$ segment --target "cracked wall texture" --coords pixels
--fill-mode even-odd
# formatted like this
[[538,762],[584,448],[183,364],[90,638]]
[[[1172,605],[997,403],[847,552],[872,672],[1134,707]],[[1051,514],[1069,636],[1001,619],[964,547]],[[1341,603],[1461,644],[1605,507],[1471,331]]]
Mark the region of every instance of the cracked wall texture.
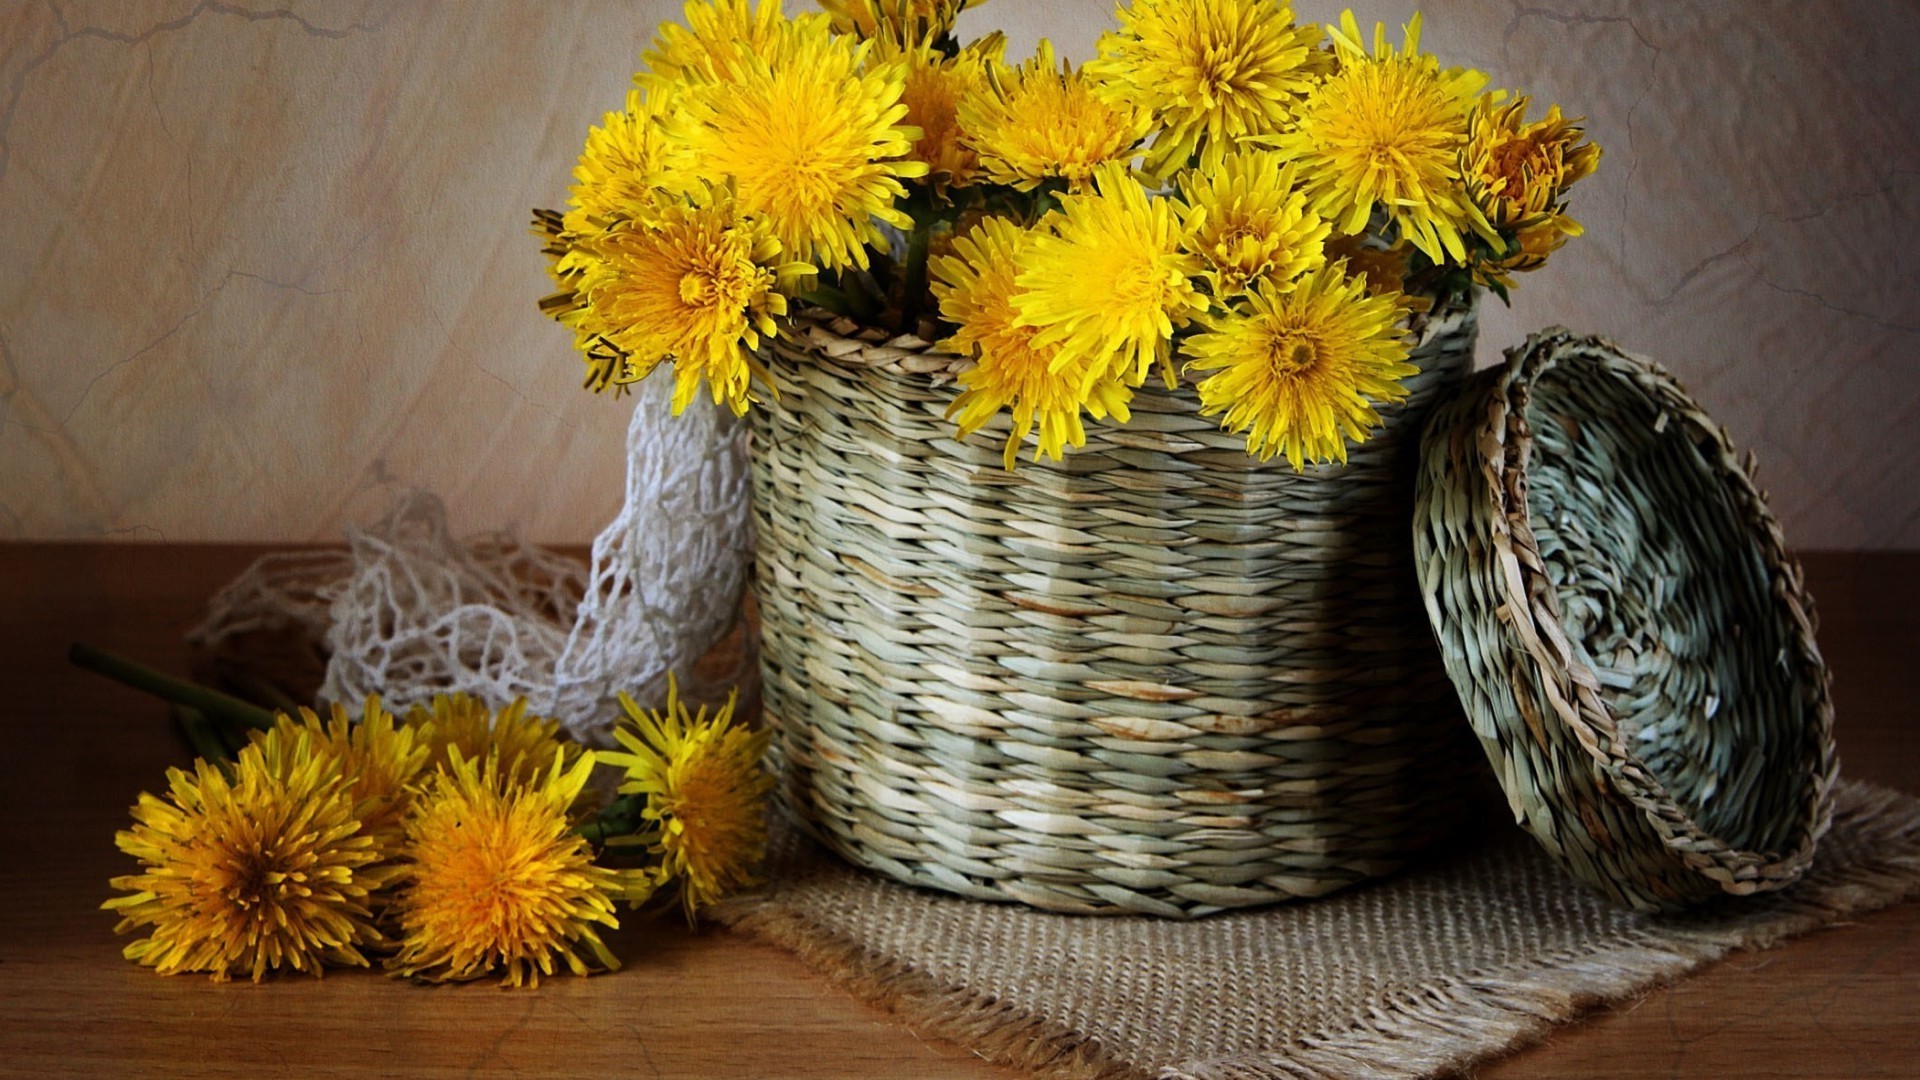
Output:
[[[528,207],[560,202],[586,126],[621,101],[631,67],[670,3],[298,3],[0,1],[0,537],[319,541],[379,512],[396,483],[420,484],[446,495],[458,528],[512,525],[538,540],[584,542],[615,512],[621,491],[623,406],[582,393],[566,335],[534,311],[547,282],[526,224]],[[1574,203],[1589,232],[1484,319],[1483,363],[1536,327],[1563,323],[1665,361],[1759,461],[1790,542],[1806,548],[1920,548],[1920,254],[1919,5],[1822,2],[1667,3],[1549,0],[1432,5],[1425,40],[1433,51],[1585,115],[1608,156]],[[1110,20],[1108,3],[995,1],[965,16],[967,32],[1007,25],[1016,52],[1044,33],[1079,59]],[[1383,2],[1358,13],[1398,24],[1413,5]],[[1336,4],[1300,3],[1303,19],[1331,20]]]

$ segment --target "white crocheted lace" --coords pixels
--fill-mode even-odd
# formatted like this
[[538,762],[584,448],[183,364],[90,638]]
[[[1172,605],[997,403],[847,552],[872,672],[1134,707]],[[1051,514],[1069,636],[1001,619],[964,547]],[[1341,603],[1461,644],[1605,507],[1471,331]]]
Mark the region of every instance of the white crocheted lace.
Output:
[[[347,530],[347,550],[274,554],[262,558],[212,600],[206,621],[190,636],[207,647],[248,631],[297,626],[330,654],[320,697],[347,704],[376,692],[397,709],[439,693],[465,691],[497,705],[524,695],[532,710],[558,719],[582,740],[601,742],[619,709],[613,696],[623,690],[645,705],[662,700],[669,673],[687,681],[690,666],[733,626],[753,549],[743,426],[703,398],[676,419],[667,410],[671,379],[652,379],[638,385],[627,440],[628,471],[623,509],[593,542],[591,568],[498,531],[460,540],[449,533],[443,503],[428,492],[409,492],[381,523]],[[750,654],[728,680],[752,676]],[[712,698],[717,688],[692,686],[690,698]]]

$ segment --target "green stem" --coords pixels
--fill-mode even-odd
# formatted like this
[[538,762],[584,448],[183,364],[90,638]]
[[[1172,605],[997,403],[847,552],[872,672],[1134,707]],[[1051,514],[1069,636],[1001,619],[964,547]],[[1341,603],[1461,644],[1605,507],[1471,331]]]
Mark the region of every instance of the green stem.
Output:
[[820,285],[813,289],[802,293],[796,298],[801,301],[833,312],[845,316],[851,316],[853,312],[847,295],[839,289],[825,285]]
[[214,727],[205,714],[197,709],[176,703],[170,707],[173,719],[197,756],[211,763],[220,764],[231,760],[232,754],[215,732]]
[[300,706],[275,683],[251,671],[235,668],[223,672],[223,679],[247,701],[290,716],[296,715]]
[[933,220],[917,220],[909,237],[902,297],[902,332],[912,334],[918,332],[919,315],[927,292],[928,263],[933,224]]
[[882,300],[876,297],[858,273],[851,271],[841,277],[842,291],[854,318],[869,326],[877,324],[884,305]]
[[70,647],[69,660],[76,665],[179,705],[189,706],[210,716],[228,720],[243,726],[266,730],[273,726],[275,717],[272,712],[226,694],[189,682],[168,676],[138,663],[99,648],[76,642]]
[[627,795],[616,798],[598,813],[593,820],[580,826],[575,832],[595,845],[603,845],[612,838],[630,835],[641,830],[644,824],[642,813],[645,806],[645,797]]

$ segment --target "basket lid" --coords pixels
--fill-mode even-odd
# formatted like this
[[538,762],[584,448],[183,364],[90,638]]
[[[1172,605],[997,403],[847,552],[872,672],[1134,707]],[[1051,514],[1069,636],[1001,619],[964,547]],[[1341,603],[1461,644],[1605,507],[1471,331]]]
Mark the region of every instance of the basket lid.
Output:
[[1423,439],[1414,528],[1419,580],[1447,670],[1519,821],[1579,879],[1638,909],[1675,909],[1717,896],[1780,888],[1800,876],[1829,821],[1836,762],[1827,674],[1814,642],[1811,604],[1773,516],[1725,433],[1658,364],[1556,328],[1535,335],[1497,367],[1474,376],[1433,416]]

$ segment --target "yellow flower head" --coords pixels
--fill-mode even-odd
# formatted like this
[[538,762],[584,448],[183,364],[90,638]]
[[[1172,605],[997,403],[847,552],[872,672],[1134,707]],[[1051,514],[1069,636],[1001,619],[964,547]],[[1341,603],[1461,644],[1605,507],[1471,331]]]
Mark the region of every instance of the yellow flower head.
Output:
[[1570,237],[1580,235],[1583,231],[1577,222],[1564,215],[1557,214],[1549,216],[1538,223],[1515,231],[1504,254],[1477,261],[1474,267],[1474,280],[1477,284],[1510,290],[1514,285],[1511,274],[1539,269]]
[[571,830],[569,812],[595,766],[594,754],[585,752],[569,766],[557,750],[544,770],[525,782],[508,776],[496,754],[480,762],[452,749],[448,766],[419,798],[406,824],[407,846],[393,906],[400,933],[400,949],[386,964],[394,974],[436,982],[473,979],[504,969],[503,986],[535,985],[562,964],[577,976],[620,966],[602,940],[596,926],[616,927],[614,900],[631,897],[640,875],[595,866],[591,846]]
[[787,313],[786,297],[779,290],[814,272],[808,264],[783,261],[781,245],[763,218],[741,216],[725,192],[712,192],[696,203],[666,198],[647,219],[621,223],[586,242],[593,258],[575,286],[583,307],[580,325],[624,354],[627,369],[616,379],[630,382],[646,376],[663,361],[671,361],[675,372],[672,412],[682,413],[705,381],[715,402],[743,415],[752,399],[749,383],[755,374],[768,378],[753,354],[763,338],[777,333],[776,317]]
[[[644,68],[633,77],[644,90],[657,91],[701,81],[734,81],[747,75],[754,60],[771,61],[790,23],[783,14],[780,0],[688,0],[683,10],[685,26],[665,22],[657,30],[652,47],[642,55]],[[822,13],[803,14],[791,22],[825,26],[827,19]]]
[[984,80],[987,64],[999,62],[1004,40],[998,33],[969,45],[951,58],[926,43],[900,47],[883,38],[876,45],[872,62],[904,64],[905,74],[901,101],[907,106],[906,122],[923,133],[912,149],[914,159],[928,165],[928,179],[937,190],[972,184],[977,176],[977,153],[963,141],[957,112],[960,101]]
[[191,773],[170,768],[168,798],[143,793],[133,809],[134,828],[116,834],[117,847],[140,861],[141,872],[112,879],[112,888],[126,892],[102,905],[122,916],[116,932],[148,929],[148,936],[125,947],[124,956],[164,974],[207,971],[217,981],[242,973],[258,981],[267,971],[287,968],[320,976],[322,963],[367,966],[362,948],[385,944],[371,922],[369,900],[393,876],[383,846],[360,824],[339,760],[309,735],[285,743],[270,757],[259,743],[243,747],[229,775],[201,760]]
[[532,232],[542,240],[542,251],[547,257],[547,271],[557,290],[539,301],[539,311],[573,331],[575,346],[586,365],[585,385],[597,393],[610,387],[618,394],[639,377],[629,357],[599,333],[600,326],[580,289],[588,277],[606,272],[603,261],[593,252],[593,241],[606,230],[590,222],[585,211],[577,209],[564,215],[556,211],[535,209]]
[[343,705],[332,704],[329,719],[324,721],[312,710],[300,707],[295,718],[279,714],[272,729],[252,735],[270,764],[289,767],[303,755],[327,756],[337,761],[355,811],[368,833],[385,836],[397,832],[411,801],[410,785],[430,763],[431,751],[425,738],[411,725],[396,724],[393,714],[383,708],[378,696],[368,696],[359,723],[353,722]]
[[650,851],[662,857],[661,878],[681,881],[682,899],[688,918],[729,893],[753,883],[752,869],[764,853],[766,841],[765,798],[774,781],[761,765],[769,735],[733,724],[733,698],[710,717],[705,706],[695,716],[678,697],[676,684],[671,682],[664,712],[645,711],[624,694],[619,696],[629,722],[615,726],[614,736],[626,752],[602,752],[601,760],[626,770],[620,793],[645,796],[644,819],[651,823]]
[[986,77],[959,102],[958,116],[964,140],[977,151],[983,173],[993,182],[1029,191],[1047,179],[1064,179],[1071,191],[1083,189],[1101,163],[1129,161],[1152,125],[1150,113],[1101,100],[1084,74],[1057,63],[1051,43],[1043,39],[1033,59],[1011,69],[996,61],[987,65]]
[[1034,456],[1046,455],[1060,461],[1066,446],[1084,446],[1085,434],[1080,415],[1082,408],[1099,419],[1110,413],[1123,423],[1129,418],[1127,403],[1132,393],[1120,380],[1103,371],[1091,379],[1086,358],[1053,368],[1059,347],[1037,345],[1038,329],[1018,323],[1016,280],[1030,236],[1011,221],[989,217],[953,241],[953,254],[932,259],[933,290],[945,318],[959,328],[941,347],[975,358],[976,363],[957,377],[963,391],[948,410],[965,438],[1002,409],[1011,406],[1014,424],[1004,449],[1005,468],[1013,469],[1021,445],[1038,422],[1039,434]]
[[863,38],[909,42],[937,39],[950,34],[959,12],[978,5],[983,0],[819,0],[819,5],[828,15],[836,32],[858,35]]
[[628,93],[625,111],[605,113],[601,125],[590,129],[573,176],[576,184],[571,188],[569,226],[579,232],[604,227],[614,221],[648,214],[655,199],[655,189],[665,182],[673,153],[660,124],[666,92],[645,95],[636,90]]
[[1118,11],[1120,30],[1102,35],[1098,58],[1084,68],[1103,96],[1147,111],[1162,129],[1147,153],[1145,170],[1161,178],[1186,165],[1198,153],[1209,167],[1239,138],[1275,134],[1288,124],[1294,108],[1316,72],[1327,66],[1326,55],[1315,48],[1323,36],[1317,25],[1296,26],[1286,0],[1136,0]]
[[1172,387],[1174,378],[1168,356],[1172,333],[1209,304],[1190,279],[1202,271],[1201,260],[1185,251],[1188,239],[1170,200],[1154,198],[1122,166],[1108,162],[1095,173],[1095,191],[1061,197],[1061,210],[1049,215],[1050,232],[1036,232],[1027,246],[1015,301],[1019,325],[1037,327],[1036,346],[1059,348],[1051,363],[1055,371],[1083,363],[1091,379],[1111,372],[1137,387],[1157,360]]
[[1485,95],[1470,116],[1467,140],[1461,152],[1461,165],[1468,194],[1493,228],[1513,238],[1504,254],[1475,269],[1482,283],[1493,281],[1510,286],[1509,273],[1535,270],[1570,237],[1582,234],[1582,227],[1564,212],[1569,186],[1595,172],[1601,155],[1600,147],[1587,141],[1579,120],[1564,119],[1557,105],[1551,107],[1546,117],[1534,123],[1525,122],[1529,101],[1523,96],[1503,105],[1497,95]]
[[675,93],[669,136],[682,146],[687,168],[700,177],[729,179],[739,213],[763,223],[788,257],[832,269],[867,266],[866,243],[886,247],[877,221],[908,229],[912,220],[893,203],[906,192],[901,180],[926,175],[927,165],[908,157],[920,131],[901,123],[908,109],[901,102],[906,70],[902,64],[866,65],[868,45],[831,33],[824,18],[782,21],[766,56],[748,55],[723,79],[688,83]]
[[1390,245],[1375,237],[1365,236],[1334,235],[1327,240],[1323,252],[1328,263],[1343,263],[1347,275],[1364,279],[1368,295],[1390,297],[1407,312],[1428,311],[1433,305],[1432,297],[1406,293],[1405,286],[1413,248],[1403,239]]
[[1487,78],[1476,70],[1442,69],[1435,58],[1417,52],[1420,24],[1417,13],[1405,28],[1405,49],[1396,51],[1387,41],[1384,26],[1376,26],[1372,55],[1365,50],[1352,12],[1345,12],[1339,30],[1330,31],[1339,60],[1338,71],[1318,82],[1297,115],[1297,126],[1272,141],[1298,163],[1316,210],[1340,232],[1359,235],[1379,206],[1401,234],[1436,263],[1467,261],[1462,230],[1470,230],[1497,244],[1497,237],[1460,186],[1459,157],[1473,100]]
[[1401,399],[1407,394],[1400,381],[1418,370],[1406,361],[1409,346],[1396,325],[1403,311],[1389,296],[1368,296],[1362,279],[1345,277],[1337,265],[1311,273],[1287,293],[1262,283],[1248,295],[1245,308],[1207,319],[1210,329],[1189,339],[1183,347],[1193,369],[1217,372],[1197,384],[1203,416],[1224,412],[1223,428],[1248,432],[1248,452],[1265,461],[1282,450],[1296,471],[1308,463],[1347,459],[1346,441],[1363,442],[1380,420],[1373,403]]
[[583,748],[563,734],[558,721],[528,713],[525,698],[518,698],[495,714],[483,700],[465,693],[435,694],[427,706],[416,705],[407,713],[407,726],[419,731],[429,751],[428,767],[448,768],[455,753],[475,763],[497,756],[503,777],[514,783],[529,783],[539,776],[558,753],[570,767]]
[[1189,250],[1207,263],[1204,273],[1216,298],[1228,298],[1247,290],[1254,282],[1265,280],[1283,289],[1297,276],[1321,265],[1329,226],[1306,206],[1305,195],[1295,187],[1295,166],[1273,150],[1245,150],[1224,154],[1215,166],[1184,172],[1179,178]]

